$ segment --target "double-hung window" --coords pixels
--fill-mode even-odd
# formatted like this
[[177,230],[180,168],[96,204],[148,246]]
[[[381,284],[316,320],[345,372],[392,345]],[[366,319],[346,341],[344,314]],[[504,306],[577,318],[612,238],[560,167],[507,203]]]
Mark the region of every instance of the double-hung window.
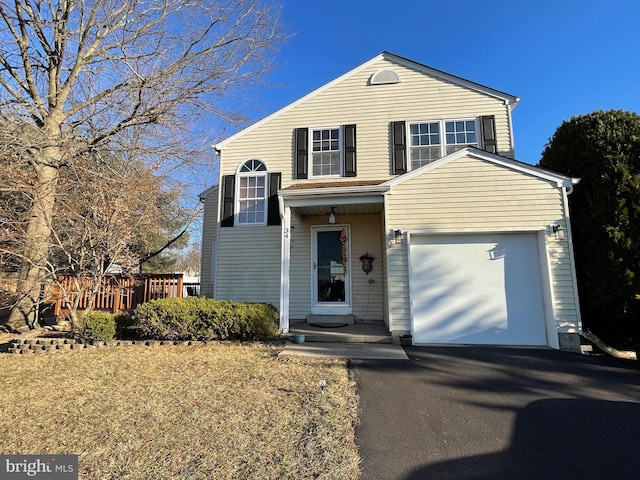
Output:
[[266,185],[267,175],[267,170],[265,164],[258,160],[249,160],[240,167],[238,172],[237,213],[237,225],[263,225],[266,223],[267,201],[267,189]]
[[425,122],[423,123],[414,123],[410,124],[410,144],[411,148],[410,153],[412,169],[431,162],[442,157],[441,138],[440,132],[441,128],[440,122]]
[[311,146],[312,147],[311,172],[313,177],[330,176],[340,176],[342,172],[341,167],[342,163],[341,158],[341,149],[342,143],[340,127],[330,127],[326,128],[318,128],[312,130]]
[[478,127],[475,119],[464,119],[462,120],[447,120],[416,122],[409,123],[409,153],[411,169],[414,169],[468,146],[478,147]]
[[317,179],[329,177],[355,177],[357,173],[356,148],[356,124],[346,124],[338,126],[310,127],[299,127],[294,130],[294,178],[299,180],[312,178]]
[[477,125],[475,119],[473,120],[467,120],[445,121],[445,135],[446,153],[447,155],[468,146],[478,146],[477,133]]

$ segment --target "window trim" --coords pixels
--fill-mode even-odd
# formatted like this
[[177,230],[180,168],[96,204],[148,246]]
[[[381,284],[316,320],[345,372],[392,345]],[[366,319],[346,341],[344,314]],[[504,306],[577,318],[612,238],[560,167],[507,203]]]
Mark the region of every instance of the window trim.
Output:
[[406,143],[407,153],[407,172],[419,168],[424,165],[413,167],[412,150],[414,147],[412,144],[411,126],[418,124],[430,124],[439,123],[440,149],[440,156],[436,161],[448,155],[446,151],[448,145],[458,145],[475,146],[472,144],[446,144],[446,124],[449,123],[473,121],[475,126],[476,144],[477,148],[481,149],[483,148],[479,121],[479,117],[464,117],[460,118],[452,118],[421,120],[407,120],[405,129],[407,139]]
[[[340,178],[344,176],[344,148],[343,129],[343,125],[332,125],[330,126],[321,126],[309,127],[308,144],[308,178],[315,179]],[[338,130],[338,133],[339,173],[330,175],[314,175],[314,166],[313,162],[315,153],[313,149],[313,135],[315,131],[321,131],[324,130]]]
[[[268,213],[268,195],[269,191],[268,178],[268,169],[266,165],[262,160],[255,158],[250,158],[240,164],[236,171],[236,182],[234,196],[234,226],[241,227],[245,227],[262,226],[267,225]],[[264,207],[263,210],[262,221],[249,223],[240,221],[240,203],[247,199],[241,199],[240,195],[241,183],[241,178],[263,178],[264,185],[263,189],[264,193],[262,199]],[[255,169],[243,172],[242,169],[250,162],[259,162],[264,168],[260,170]]]

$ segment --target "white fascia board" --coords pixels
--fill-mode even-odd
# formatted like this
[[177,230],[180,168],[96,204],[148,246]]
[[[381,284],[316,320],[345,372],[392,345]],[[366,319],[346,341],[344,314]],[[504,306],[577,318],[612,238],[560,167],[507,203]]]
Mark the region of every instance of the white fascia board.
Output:
[[343,187],[311,188],[286,190],[279,190],[278,194],[285,198],[285,199],[295,197],[311,197],[320,196],[343,195],[356,196],[359,194],[369,194],[373,193],[382,194],[389,190],[385,183],[379,185],[360,186],[347,188]]
[[228,144],[235,140],[256,129],[262,125],[287,112],[299,105],[327,90],[347,78],[367,67],[379,61],[384,58],[384,54],[380,54],[329,82],[314,90],[304,96],[256,122],[242,130],[214,145],[214,148],[219,151],[223,150]]
[[329,197],[302,197],[290,199],[285,199],[285,206],[293,208],[315,206],[335,206],[355,204],[382,204],[384,200],[382,195],[353,196],[353,195],[348,196]]
[[415,69],[429,75],[457,85],[501,99],[508,105],[515,107],[520,101],[519,97],[506,93],[466,79],[448,73],[397,55],[389,52],[382,52],[382,57],[400,64],[405,67]]
[[298,207],[318,205],[339,205],[357,203],[363,204],[380,203],[384,202],[384,194],[389,191],[389,187],[369,186],[345,189],[346,188],[330,188],[308,189],[288,191],[284,190],[279,191],[279,197],[283,199],[285,206],[294,207]]
[[579,179],[568,177],[527,164],[471,147],[466,147],[429,164],[425,165],[386,182],[381,185],[392,187],[447,164],[460,158],[466,156],[477,158],[483,160],[509,168],[513,170],[553,182],[559,187],[568,187],[579,182]]

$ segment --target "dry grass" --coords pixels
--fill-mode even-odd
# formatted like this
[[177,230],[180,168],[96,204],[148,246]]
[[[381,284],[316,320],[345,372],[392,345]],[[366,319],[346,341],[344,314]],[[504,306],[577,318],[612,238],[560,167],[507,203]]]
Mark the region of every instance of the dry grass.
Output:
[[[270,479],[295,478],[355,479],[359,477],[359,458],[354,439],[354,425],[357,413],[357,398],[343,361],[278,360],[275,346],[221,344],[197,347],[117,348],[67,354],[22,357],[11,355],[0,356],[0,433],[0,452],[7,454],[79,453],[80,479]],[[320,395],[319,379],[327,380],[326,396]]]

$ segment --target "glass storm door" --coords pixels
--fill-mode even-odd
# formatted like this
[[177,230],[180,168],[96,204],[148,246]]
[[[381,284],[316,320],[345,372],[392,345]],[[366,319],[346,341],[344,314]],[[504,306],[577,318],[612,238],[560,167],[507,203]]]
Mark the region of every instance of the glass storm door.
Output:
[[349,235],[349,227],[331,227],[315,227],[313,234],[313,297],[312,314],[351,314],[350,289]]

